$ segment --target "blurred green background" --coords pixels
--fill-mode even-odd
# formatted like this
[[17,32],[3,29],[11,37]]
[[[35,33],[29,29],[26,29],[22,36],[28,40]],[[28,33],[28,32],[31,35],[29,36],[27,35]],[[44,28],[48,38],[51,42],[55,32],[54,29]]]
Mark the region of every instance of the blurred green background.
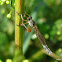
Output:
[[[33,19],[36,23],[40,31],[44,36],[46,40],[46,42],[48,46],[53,52],[62,57],[62,0],[25,0],[24,6],[25,4],[25,11],[32,16]],[[14,37],[15,39],[14,35],[15,37],[15,31],[14,29],[15,25],[14,27],[15,21],[15,17],[14,13],[15,11],[14,6],[15,8],[15,4],[14,0],[13,1],[11,0],[0,0],[0,62],[12,62],[12,60],[14,56],[15,41]],[[28,58],[29,59],[30,59],[34,62],[59,62],[57,61],[51,57],[47,55],[40,51],[42,51],[43,49],[43,48],[36,36],[34,30],[33,32],[33,28],[29,34],[25,29],[24,36],[23,49],[24,55],[27,60],[25,60],[25,62],[29,62]],[[34,57],[32,60],[31,58],[34,56]],[[37,56],[37,52],[38,53],[40,54],[38,54]],[[42,53],[39,53],[39,52],[40,52]]]

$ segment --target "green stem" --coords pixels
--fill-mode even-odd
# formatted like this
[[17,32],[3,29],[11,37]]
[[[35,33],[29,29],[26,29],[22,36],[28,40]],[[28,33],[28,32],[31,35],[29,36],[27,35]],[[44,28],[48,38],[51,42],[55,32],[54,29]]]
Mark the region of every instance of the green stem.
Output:
[[18,24],[22,22],[22,21],[20,17],[16,12],[23,14],[24,10],[23,12],[24,8],[24,0],[15,0],[15,55],[13,61],[14,62],[22,62],[24,58],[23,53],[23,31],[24,31],[22,26],[18,26],[16,25],[20,25]]
[[[31,55],[31,59],[28,59],[33,62],[33,61],[43,59],[43,57],[46,56],[42,53],[44,53],[53,58],[57,60],[58,59],[62,59],[61,57],[53,53],[49,55],[44,49],[43,49],[39,51],[32,56]],[[58,60],[58,61],[62,61],[62,60]]]

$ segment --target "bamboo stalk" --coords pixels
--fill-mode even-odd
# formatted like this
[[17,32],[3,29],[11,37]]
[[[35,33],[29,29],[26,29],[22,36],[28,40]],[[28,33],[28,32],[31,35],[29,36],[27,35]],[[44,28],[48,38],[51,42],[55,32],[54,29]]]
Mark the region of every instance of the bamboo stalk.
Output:
[[16,25],[20,25],[18,24],[22,22],[22,21],[20,17],[16,12],[23,14],[24,6],[24,0],[15,0],[15,55],[13,61],[14,62],[22,62],[23,58],[24,60],[23,51],[23,31],[24,31],[22,26],[18,26]]

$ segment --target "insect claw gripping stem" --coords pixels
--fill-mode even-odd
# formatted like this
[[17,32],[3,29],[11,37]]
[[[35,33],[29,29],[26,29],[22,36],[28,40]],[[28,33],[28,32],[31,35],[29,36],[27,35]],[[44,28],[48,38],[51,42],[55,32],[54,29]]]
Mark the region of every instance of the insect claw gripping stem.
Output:
[[16,12],[20,17],[21,15],[21,14],[17,12]]
[[[26,20],[24,20],[22,14],[20,14],[17,12],[16,12],[20,17],[21,15],[22,23],[23,24],[18,23],[20,24],[16,26],[24,26],[25,29],[29,32],[31,32],[31,30],[30,30],[24,25],[28,23],[29,22]],[[23,23],[23,21],[27,21],[26,23]]]
[[[23,17],[21,13],[22,23],[21,25],[25,27],[25,28],[28,32],[32,32],[30,31],[32,30],[28,31],[30,30],[28,29],[27,28],[23,22],[24,18],[23,20]],[[27,23],[28,23],[28,22],[27,21]]]
[[22,23],[23,24],[18,23],[20,24],[16,26],[24,26],[23,21],[24,20],[22,14],[20,14],[17,12],[16,12],[20,17],[21,15]]

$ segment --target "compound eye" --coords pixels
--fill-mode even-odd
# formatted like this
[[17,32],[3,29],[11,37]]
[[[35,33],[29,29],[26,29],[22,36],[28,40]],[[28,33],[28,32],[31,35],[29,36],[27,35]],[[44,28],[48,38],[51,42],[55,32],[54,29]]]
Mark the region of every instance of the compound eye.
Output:
[[33,27],[35,25],[33,22]]
[[30,21],[30,18],[29,19]]

